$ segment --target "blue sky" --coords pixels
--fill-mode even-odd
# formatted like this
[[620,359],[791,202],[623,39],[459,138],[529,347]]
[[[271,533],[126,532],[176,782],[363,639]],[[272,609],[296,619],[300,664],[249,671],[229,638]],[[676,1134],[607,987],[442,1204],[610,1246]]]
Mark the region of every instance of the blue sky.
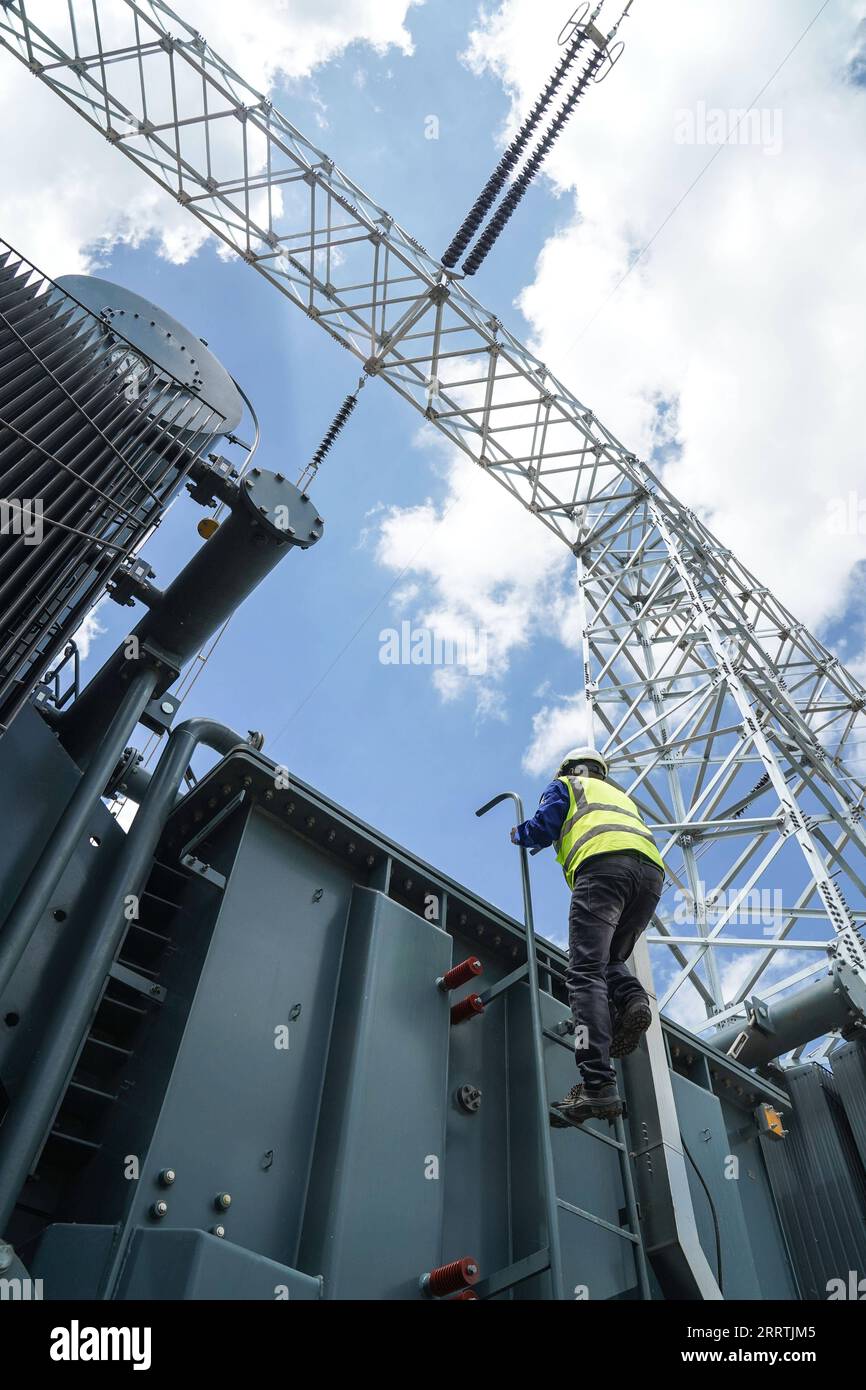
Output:
[[[528,778],[520,766],[542,681],[573,690],[577,668],[558,643],[541,641],[514,662],[509,676],[507,721],[477,719],[471,697],[443,705],[426,668],[381,664],[379,633],[414,614],[388,602],[393,578],[359,542],[368,511],[380,503],[408,506],[443,498],[445,488],[427,452],[412,446],[419,422],[381,383],[366,386],[353,419],[322,469],[313,493],[326,521],[325,538],[312,552],[290,556],[238,613],[190,697],[188,712],[214,714],[239,729],[262,728],[269,754],[379,828],[517,916],[520,912],[518,861],[508,841],[509,812],[477,823],[473,809],[501,789],[516,788],[534,808],[545,778]],[[509,109],[501,84],[490,76],[479,78],[457,60],[476,10],[470,3],[425,6],[411,15],[416,55],[376,54],[361,44],[275,97],[282,110],[430,249],[444,247],[498,157],[493,137]],[[134,251],[120,246],[104,257],[100,273],[150,297],[205,339],[253,400],[263,428],[258,463],[296,475],[318,443],[340,402],[358,379],[358,365],[239,261],[223,262],[209,246],[182,267],[165,262],[149,245]],[[511,307],[538,246],[568,213],[540,184],[484,274],[486,301]],[[194,530],[202,511],[186,497],[178,503],[146,551],[162,583],[200,542]],[[556,864],[535,860],[539,921],[545,933],[561,940],[567,899]],[[91,668],[128,629],[130,613],[108,603],[98,613],[105,632],[91,648]],[[424,139],[425,118],[439,115],[440,139]],[[518,334],[529,330],[518,309],[507,314]],[[324,103],[328,129],[317,127]]]
[[[538,351],[624,442],[648,458],[661,420],[669,427],[665,479],[790,607],[864,674],[864,615],[858,585],[866,558],[866,524],[835,536],[826,525],[829,505],[862,487],[863,228],[866,194],[862,69],[865,0],[769,0],[705,7],[669,0],[664,34],[638,0],[619,71],[584,104],[472,289]],[[531,809],[568,737],[581,669],[569,627],[568,560],[489,482],[490,504],[476,489],[472,463],[420,442],[418,416],[374,380],[314,485],[326,536],[311,553],[292,555],[237,614],[184,709],[266,733],[266,750],[294,773],[516,916],[520,914],[518,858],[508,842],[508,812],[477,823],[472,811],[500,789],[518,789]],[[285,115],[433,253],[441,252],[499,156],[503,132],[514,127],[559,58],[555,39],[570,7],[509,0],[479,8],[474,0],[289,1],[250,0],[240,17],[234,5],[177,0],[179,8],[255,83],[270,61],[297,74],[277,78],[272,96]],[[296,476],[358,378],[358,364],[246,266],[218,257],[212,242],[191,255],[172,240],[183,214],[28,77],[14,73],[5,97],[28,136],[6,154],[3,235],[53,275],[90,267],[154,300],[204,338],[253,399],[263,426],[259,462]],[[442,690],[424,667],[382,665],[380,631],[437,614],[467,622],[493,611],[498,641],[493,680]],[[677,140],[680,111],[742,110],[776,73],[760,105],[775,139],[727,149],[705,170],[712,148]],[[196,546],[200,509],[183,497],[146,551],[164,585]],[[538,927],[562,943],[568,898],[550,854],[532,860]],[[88,665],[94,669],[130,626],[130,613],[105,603]],[[428,117],[438,118],[439,139],[425,139]],[[351,32],[379,43],[340,44]]]

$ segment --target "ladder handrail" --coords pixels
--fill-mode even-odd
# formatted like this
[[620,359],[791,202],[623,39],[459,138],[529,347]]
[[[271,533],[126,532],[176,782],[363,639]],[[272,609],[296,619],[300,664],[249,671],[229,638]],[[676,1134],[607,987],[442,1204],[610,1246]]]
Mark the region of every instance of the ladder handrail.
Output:
[[[562,1300],[561,1259],[556,1188],[547,1096],[547,1086],[543,1055],[543,1037],[534,922],[527,850],[519,846],[524,907],[524,921],[527,955],[527,981],[529,989],[533,1055],[536,1083],[536,1105],[542,1155],[552,1293],[554,1300]],[[511,799],[516,807],[519,825],[525,819],[522,801],[516,792],[503,792],[476,811],[476,816],[481,817],[506,800]]]
[[[542,1023],[528,850],[519,845],[520,854],[527,956],[526,977],[529,987],[539,1129],[541,1134],[547,1212],[548,1248],[553,1297],[562,1300],[561,1267],[558,1214],[561,1203],[557,1195],[550,1130],[546,1075],[543,1053],[543,1038],[547,1032]],[[591,1131],[586,1131],[618,1150],[639,1288],[642,1299],[651,1299],[651,1294],[633,1180],[630,1168],[631,1161],[623,1120],[619,1116],[616,1127],[616,1141]],[[512,800],[517,812],[517,823],[522,824],[525,818],[522,798],[516,792],[502,792],[476,811],[476,816],[481,817],[505,801]],[[606,1228],[609,1224],[587,1213],[578,1212]],[[522,973],[516,970],[504,983],[506,988]],[[571,1051],[563,1038],[550,1038]],[[620,1233],[625,1235],[627,1230],[620,1227]]]

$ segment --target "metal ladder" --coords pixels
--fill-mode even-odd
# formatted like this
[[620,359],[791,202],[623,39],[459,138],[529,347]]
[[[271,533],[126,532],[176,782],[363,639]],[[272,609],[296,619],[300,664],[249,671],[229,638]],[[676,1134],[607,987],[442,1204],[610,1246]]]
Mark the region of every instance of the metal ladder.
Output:
[[[550,1128],[551,1105],[548,1100],[542,1041],[545,1037],[573,1054],[572,1046],[561,1033],[545,1028],[542,1021],[536,942],[527,849],[519,847],[520,854],[527,962],[479,996],[485,1006],[525,979],[529,989],[533,1060],[535,1076],[536,1115],[541,1145],[543,1192],[547,1241],[540,1249],[477,1283],[473,1291],[479,1299],[490,1298],[549,1270],[553,1300],[563,1300],[561,1253],[559,1237],[559,1211],[563,1210],[590,1222],[627,1241],[633,1249],[641,1300],[651,1300],[648,1268],[642,1239],[629,1150],[622,1115],[615,1120],[615,1138],[581,1126],[586,1135],[618,1151],[628,1220],[625,1226],[618,1226],[557,1196]],[[507,799],[514,803],[519,825],[525,818],[522,800],[516,792],[503,792],[475,812],[479,818]]]

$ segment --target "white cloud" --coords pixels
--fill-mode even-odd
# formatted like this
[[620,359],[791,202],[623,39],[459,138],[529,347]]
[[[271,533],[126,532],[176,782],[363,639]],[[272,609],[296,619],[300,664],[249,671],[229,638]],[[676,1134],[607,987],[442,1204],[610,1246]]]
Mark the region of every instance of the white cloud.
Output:
[[488,668],[481,676],[455,666],[435,669],[433,678],[444,700],[472,691],[479,715],[503,714],[500,685],[515,653],[528,647],[538,634],[553,634],[558,628],[562,585],[570,569],[568,551],[505,492],[460,456],[455,460],[449,450],[446,457],[447,494],[440,506],[429,500],[409,508],[388,507],[377,516],[376,559],[399,577],[406,573],[391,601],[392,616],[430,629],[445,642],[470,634],[483,636]]
[[585,706],[582,697],[571,697],[554,706],[543,706],[533,717],[533,735],[523,759],[524,771],[533,776],[540,776],[546,773],[551,776],[566,751],[574,747],[587,745],[590,740],[587,726]]
[[[854,0],[828,7],[758,103],[782,149],[737,143],[723,150],[616,293],[613,288],[718,147],[675,143],[678,112],[745,109],[818,10],[814,0],[765,0],[758,17],[746,0],[710,7],[668,0],[662,26],[650,6],[637,6],[622,31],[628,43],[622,62],[606,83],[588,94],[546,167],[558,191],[575,202],[572,223],[543,247],[532,281],[521,298],[541,356],[636,452],[650,453],[658,400],[675,402],[682,456],[665,471],[665,480],[684,501],[707,514],[715,532],[806,622],[815,625],[839,611],[851,567],[866,555],[866,534],[833,535],[827,522],[830,501],[862,486],[861,401],[866,355],[860,308],[866,261],[861,228],[866,210],[866,146],[862,138],[866,90],[845,79],[866,5]],[[472,35],[470,62],[500,74],[514,97],[514,118],[526,109],[552,67],[551,37],[531,0],[508,0]]]
[[[732,1001],[760,958],[760,948],[741,950],[732,948],[715,952],[721,988],[721,996],[724,1001]],[[707,1014],[703,1000],[691,983],[686,980],[665,1008],[663,1013],[691,1031],[701,1031],[706,1041],[712,1037],[706,1032]],[[808,966],[814,966],[816,971],[826,967],[826,959],[813,951],[779,950],[762,973],[760,988],[766,990],[780,980],[796,974]],[[659,997],[680,969],[679,963],[670,964],[673,959],[667,947],[651,947],[654,985]],[[783,991],[776,997],[781,998],[804,987],[799,983]],[[686,954],[692,956],[692,947],[684,947]]]
[[[813,628],[846,611],[852,568],[866,556],[866,526],[832,534],[832,499],[863,491],[861,403],[866,351],[859,306],[866,269],[866,248],[860,231],[866,214],[866,146],[862,139],[866,89],[849,81],[848,66],[863,41],[864,0],[845,0],[825,11],[758,103],[757,144],[740,143],[749,120],[701,178],[699,174],[718,146],[676,143],[685,110],[695,112],[694,129],[712,135],[707,113],[744,111],[817,12],[816,0],[765,0],[758,13],[744,0],[717,7],[668,0],[662,26],[651,5],[636,6],[624,29],[627,51],[610,80],[588,94],[545,168],[563,204],[566,225],[543,245],[519,305],[531,323],[533,349],[626,444],[645,457],[674,440],[681,451],[665,468],[665,480],[793,611]],[[536,0],[507,0],[481,17],[466,56],[473,69],[500,77],[514,101],[498,146],[509,140],[558,59],[553,25],[540,24]],[[502,499],[484,477],[476,490],[462,481],[472,467],[456,454],[451,463],[449,528],[457,538],[483,532],[488,512]],[[569,591],[549,575],[546,587],[523,592],[528,605],[517,621],[523,640],[540,632],[557,613],[560,639],[575,650],[578,616]],[[525,769],[540,773],[579,724],[575,703],[564,694],[538,711],[525,757]],[[452,583],[460,545],[442,544],[410,571],[423,579],[442,622],[450,602],[462,612],[466,601]],[[532,568],[522,533],[494,556],[498,584],[520,586]],[[418,517],[391,511],[388,520],[390,550]],[[615,293],[614,288],[696,179],[695,187]],[[532,194],[516,215],[531,222]],[[508,233],[491,255],[509,256]],[[485,300],[484,271],[471,286]]]
[[79,627],[73,635],[73,639],[77,644],[81,661],[85,661],[89,655],[93,643],[106,631],[98,616],[100,608],[106,600],[101,600],[87,615]]
[[[180,264],[196,253],[207,235],[203,227],[128,161],[123,158],[8,53],[0,51],[0,128],[17,135],[4,141],[0,225],[3,237],[48,274],[79,273],[98,267],[100,252],[120,242],[136,247],[153,239],[160,255]],[[266,92],[278,78],[300,79],[356,42],[365,42],[381,53],[392,46],[410,54],[413,45],[405,23],[410,7],[424,0],[246,0],[242,6],[231,0],[178,0],[178,11],[247,82]],[[27,13],[43,31],[64,41],[68,30],[66,7],[55,0],[30,0]],[[99,7],[104,43],[110,47],[115,35],[126,41],[131,11],[119,4]],[[76,7],[81,51],[88,51],[89,5],[78,3]]]

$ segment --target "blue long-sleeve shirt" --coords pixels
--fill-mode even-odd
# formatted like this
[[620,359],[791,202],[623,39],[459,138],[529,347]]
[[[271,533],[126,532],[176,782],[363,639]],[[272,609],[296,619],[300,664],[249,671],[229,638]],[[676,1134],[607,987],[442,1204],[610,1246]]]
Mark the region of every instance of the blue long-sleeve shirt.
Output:
[[542,849],[552,845],[559,837],[566,817],[569,804],[569,794],[567,785],[562,780],[554,780],[545,788],[534,816],[516,827],[516,843],[525,848]]

